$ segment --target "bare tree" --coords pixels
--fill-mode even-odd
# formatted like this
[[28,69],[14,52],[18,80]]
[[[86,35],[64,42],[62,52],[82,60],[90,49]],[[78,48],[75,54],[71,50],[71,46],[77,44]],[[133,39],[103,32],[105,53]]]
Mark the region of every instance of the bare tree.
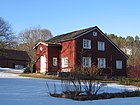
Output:
[[40,29],[40,27],[36,27],[34,28],[30,28],[25,30],[18,34],[20,35],[18,35],[19,43],[20,43],[17,47],[17,49],[25,51],[28,53],[31,59],[30,67],[33,67],[33,65],[35,61],[35,50],[33,50],[33,48],[35,45],[36,44],[40,41],[44,41],[52,37],[52,35],[50,31],[46,29]]
[[47,29],[41,29],[38,25],[38,27],[26,29],[23,31],[19,33],[20,41],[23,43],[35,43],[35,44],[40,41],[44,41],[52,37],[52,36],[51,32]]
[[0,48],[11,48],[15,47],[16,44],[15,37],[13,34],[11,27],[11,25],[2,18],[0,16]]

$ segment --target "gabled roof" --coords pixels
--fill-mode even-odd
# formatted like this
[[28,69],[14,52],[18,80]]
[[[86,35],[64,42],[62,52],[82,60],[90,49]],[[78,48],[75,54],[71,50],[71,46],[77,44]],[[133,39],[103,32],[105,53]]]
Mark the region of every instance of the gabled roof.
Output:
[[116,44],[110,39],[96,26],[94,27],[92,27],[84,29],[79,30],[64,34],[56,36],[46,41],[46,43],[57,43],[69,40],[72,40],[77,38],[81,36],[86,34],[87,33],[92,31],[96,29],[97,30],[100,32],[103,37],[107,40],[121,53],[128,59],[129,58]]
[[86,32],[96,27],[97,26],[88,28],[75,31],[68,33],[56,36],[46,41],[48,43],[55,43],[62,42],[67,40],[71,40],[77,36]]
[[60,46],[62,44],[52,43],[48,43],[40,42],[38,43],[32,48],[35,49],[41,44],[45,45],[46,46]]
[[13,50],[9,49],[0,49],[0,59],[6,59],[17,60],[30,61],[30,58],[26,51]]
[[44,46],[48,46],[48,44],[43,42],[40,42],[36,44],[33,48],[34,49],[41,44],[46,45]]

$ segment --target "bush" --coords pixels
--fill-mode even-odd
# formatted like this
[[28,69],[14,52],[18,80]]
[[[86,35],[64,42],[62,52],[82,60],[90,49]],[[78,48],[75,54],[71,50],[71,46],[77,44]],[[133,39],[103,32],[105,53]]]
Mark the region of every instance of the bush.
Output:
[[[100,83],[100,81],[95,78],[99,76],[100,70],[94,65],[93,65],[89,68],[83,68],[83,65],[81,68],[80,66],[75,68],[69,72],[69,74],[64,73],[62,74],[61,83],[62,92],[63,96],[68,97],[77,97],[81,95],[79,94],[83,94],[83,93],[89,96],[92,95],[96,95],[100,89],[104,86],[105,86],[105,83]],[[51,92],[48,94],[55,96],[58,94],[56,92],[52,94]],[[48,90],[49,90],[49,86],[47,85]],[[57,89],[54,86],[55,90]],[[60,96],[59,93],[58,96]]]
[[30,67],[28,65],[24,71],[24,73],[31,73]]

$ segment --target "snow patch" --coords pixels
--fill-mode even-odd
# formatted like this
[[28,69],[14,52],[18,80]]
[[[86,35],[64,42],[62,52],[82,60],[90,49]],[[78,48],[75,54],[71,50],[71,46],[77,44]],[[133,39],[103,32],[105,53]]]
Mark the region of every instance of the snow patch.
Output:
[[0,71],[4,72],[8,72],[19,73],[23,73],[25,68],[21,69],[8,68],[1,68],[0,66]]
[[0,72],[0,78],[25,78],[27,77],[18,76],[21,74],[11,74],[13,73]]

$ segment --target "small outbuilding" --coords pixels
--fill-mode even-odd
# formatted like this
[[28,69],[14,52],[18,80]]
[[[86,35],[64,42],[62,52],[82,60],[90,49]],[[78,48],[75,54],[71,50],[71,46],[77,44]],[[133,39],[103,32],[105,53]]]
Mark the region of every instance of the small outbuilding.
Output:
[[9,49],[0,49],[0,67],[7,68],[12,68],[21,69],[26,67],[30,61],[30,58],[26,51],[13,50]]

